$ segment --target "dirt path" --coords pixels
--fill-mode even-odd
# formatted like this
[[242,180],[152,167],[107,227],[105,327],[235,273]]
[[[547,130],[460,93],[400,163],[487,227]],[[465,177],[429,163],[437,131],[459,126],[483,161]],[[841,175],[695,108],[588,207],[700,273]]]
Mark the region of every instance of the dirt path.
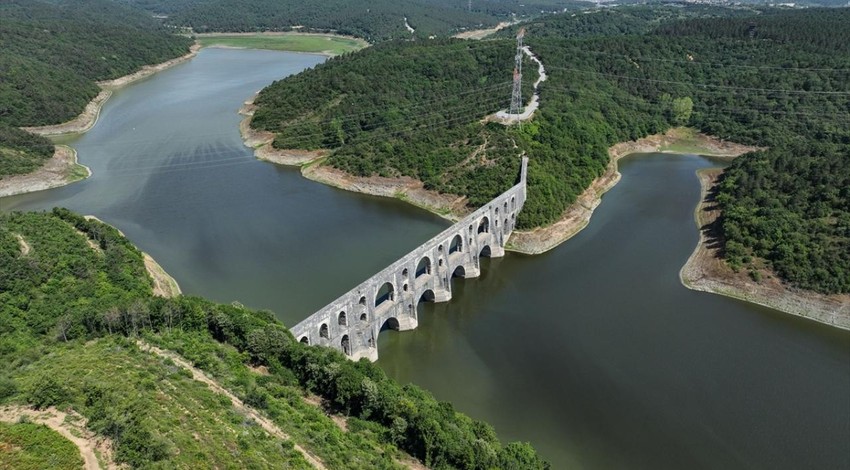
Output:
[[31,173],[7,177],[0,179],[0,197],[4,197],[49,189],[66,185],[92,175],[87,167],[78,164],[76,151],[65,145],[56,145],[53,157],[48,160],[42,167]]
[[[66,413],[51,407],[44,410],[36,410],[28,408],[13,406],[0,407],[0,421],[12,423],[18,422],[24,416],[34,423],[43,424],[57,432],[76,445],[79,449],[84,461],[85,470],[116,469],[121,468],[112,461],[112,444],[108,439],[97,436],[86,429],[86,419],[75,413]],[[98,454],[103,458],[104,462],[98,461]]]
[[[255,420],[260,426],[270,434],[280,439],[284,440],[291,441],[290,436],[285,433],[275,424],[270,420],[266,418],[256,410],[246,405],[236,396],[221,386],[213,379],[209,377],[202,371],[193,366],[187,361],[176,353],[166,351],[141,341],[136,342],[141,350],[155,354],[161,357],[171,359],[175,364],[192,372],[193,379],[205,384],[214,391],[229,398],[232,404],[236,409]],[[297,443],[293,443],[296,450],[301,453],[306,460],[315,468],[321,470],[326,470],[326,468],[320,460]]]
[[701,200],[695,212],[695,219],[700,231],[700,238],[697,246],[680,272],[680,279],[685,286],[691,289],[723,295],[747,301],[850,331],[850,295],[825,295],[790,287],[782,282],[766,266],[758,270],[760,281],[755,281],[745,269],[735,273],[721,257],[722,242],[716,222],[721,212],[714,199],[714,186],[723,170],[717,169],[706,169],[698,172],[702,190]]
[[512,25],[517,22],[501,22],[492,28],[473,30],[465,31],[457,34],[453,36],[454,38],[465,39],[479,40],[483,39],[500,30]]

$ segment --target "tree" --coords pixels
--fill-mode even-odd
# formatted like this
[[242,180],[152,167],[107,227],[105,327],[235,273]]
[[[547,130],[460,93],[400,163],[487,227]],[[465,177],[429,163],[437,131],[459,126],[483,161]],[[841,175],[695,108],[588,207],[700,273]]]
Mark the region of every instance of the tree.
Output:
[[679,126],[684,126],[689,122],[693,111],[693,100],[689,97],[684,97],[682,98],[677,98],[672,101],[672,106],[673,122]]

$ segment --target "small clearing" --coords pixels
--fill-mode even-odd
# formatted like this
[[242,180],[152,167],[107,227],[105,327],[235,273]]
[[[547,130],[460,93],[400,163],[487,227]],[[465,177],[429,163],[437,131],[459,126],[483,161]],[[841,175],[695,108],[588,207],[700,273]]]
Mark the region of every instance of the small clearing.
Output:
[[[0,421],[12,423],[18,422],[22,418],[26,418],[35,423],[42,424],[57,432],[77,446],[83,458],[85,470],[116,469],[122,468],[112,461],[112,444],[110,440],[93,434],[86,427],[86,419],[72,411],[67,413],[51,407],[43,410],[38,410],[17,406],[6,406],[0,409]],[[104,461],[98,460],[99,454]]]
[[498,31],[514,24],[516,24],[516,20],[512,22],[501,22],[493,28],[491,28],[472,30],[465,31],[454,35],[453,38],[463,39],[480,40],[485,38],[493,34]]
[[[175,353],[158,348],[139,340],[137,343],[141,350],[155,354],[161,357],[170,359],[177,365],[191,372],[194,380],[204,383],[213,391],[229,398],[234,408],[253,419],[268,433],[282,440],[291,441],[290,436],[283,432],[277,425],[253,408],[246,405],[237,397],[199,369],[191,365],[187,360]],[[298,444],[293,443],[296,450],[315,468],[321,470],[326,470],[324,464],[315,456]]]
[[31,251],[31,247],[26,241],[20,234],[15,234],[15,236],[19,242],[21,254],[23,256],[27,256]]

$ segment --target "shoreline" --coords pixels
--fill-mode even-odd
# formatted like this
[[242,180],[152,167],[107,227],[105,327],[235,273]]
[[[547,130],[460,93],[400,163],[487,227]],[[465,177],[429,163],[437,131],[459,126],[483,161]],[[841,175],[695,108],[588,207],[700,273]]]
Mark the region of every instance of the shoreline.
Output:
[[[94,127],[99,119],[101,110],[114,91],[193,58],[201,48],[197,41],[185,55],[154,65],[147,65],[135,72],[112,80],[95,82],[102,90],[88,103],[81,114],[69,121],[52,125],[29,127],[21,127],[22,130],[45,137],[58,137],[86,133]],[[64,145],[55,144],[54,157],[35,171],[24,175],[18,175],[0,181],[0,197],[23,194],[61,187],[87,178],[92,175],[91,169],[84,165],[78,163],[76,150]],[[74,175],[73,171],[78,166],[85,169],[87,176]],[[68,162],[65,148],[73,152],[73,162]]]
[[[142,253],[145,268],[152,280],[152,295],[165,298],[172,298],[183,294],[178,282],[152,257],[152,256],[138,248],[135,244],[132,245]],[[115,229],[122,237],[127,238],[125,234],[120,229],[107,223],[93,215],[85,215],[84,218],[88,220],[94,220],[102,224],[107,225]]]
[[[619,182],[621,175],[618,170],[618,160],[633,153],[691,153],[673,149],[685,145],[694,153],[717,158],[733,158],[759,148],[725,141],[697,132],[689,128],[673,128],[662,134],[651,135],[638,140],[618,143],[608,148],[610,160],[605,172],[591,183],[572,205],[567,208],[559,219],[550,225],[527,231],[515,230],[506,243],[505,250],[528,255],[542,254],[553,249],[570,239],[587,226],[594,211],[602,201],[602,195],[611,189]],[[323,164],[328,150],[307,151],[273,148],[274,133],[252,129],[250,123],[255,107],[253,103],[255,96],[244,102],[238,113],[246,117],[239,123],[244,146],[252,148],[257,159],[287,166],[297,166],[305,178],[340,189],[377,196],[395,198],[411,204],[453,222],[459,220],[472,211],[466,204],[466,198],[458,195],[448,195],[425,189],[423,183],[410,177],[357,177]]]
[[253,102],[257,94],[245,101],[238,113],[244,116],[239,126],[244,145],[253,149],[255,158],[276,164],[287,166],[300,167],[301,175],[310,180],[340,189],[358,193],[398,199],[428,211],[452,222],[459,220],[472,211],[465,205],[466,197],[443,194],[425,189],[422,182],[410,177],[356,177],[322,163],[329,154],[328,150],[275,149],[272,144],[275,136],[272,132],[254,130],[250,125],[255,107]]
[[528,231],[514,231],[507,244],[506,250],[529,255],[541,254],[553,249],[573,237],[588,225],[594,211],[602,201],[602,196],[620,181],[621,175],[618,170],[618,160],[635,153],[668,153],[679,154],[686,153],[672,149],[687,143],[695,153],[718,158],[733,158],[759,148],[724,141],[686,128],[673,128],[662,134],[651,135],[635,141],[620,142],[608,148],[609,162],[603,175],[594,180],[588,188],[580,194],[574,203],[565,210],[560,219],[553,224]]
[[95,82],[101,89],[100,93],[87,104],[83,112],[73,119],[64,123],[42,126],[24,127],[20,129],[39,135],[47,137],[54,137],[72,134],[79,134],[87,132],[96,124],[103,106],[111,96],[113,91],[143,79],[193,58],[200,49],[200,45],[196,43],[190,47],[190,52],[182,56],[154,65],[146,65],[136,72],[110,80]]
[[768,269],[760,269],[761,281],[756,282],[743,270],[736,273],[719,257],[719,249],[716,245],[715,225],[720,213],[713,200],[714,187],[723,170],[714,168],[699,170],[697,174],[701,187],[700,201],[694,212],[694,220],[699,229],[699,242],[679,273],[681,283],[686,287],[693,290],[726,296],[762,306],[845,330],[850,330],[850,294],[836,295],[827,295],[791,287],[781,281]]
[[[92,175],[90,168],[78,162],[76,150],[66,145],[57,144],[54,151],[54,155],[38,169],[28,174],[11,176],[0,180],[0,198],[41,191],[67,185],[87,178]],[[81,174],[84,170],[85,175]]]

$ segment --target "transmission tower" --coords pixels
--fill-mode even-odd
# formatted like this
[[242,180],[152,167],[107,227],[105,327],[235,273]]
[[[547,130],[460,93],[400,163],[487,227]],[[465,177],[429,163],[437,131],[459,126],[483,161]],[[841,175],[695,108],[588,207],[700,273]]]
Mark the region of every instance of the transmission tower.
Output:
[[515,59],[515,66],[513,76],[513,87],[510,108],[510,115],[519,115],[523,107],[521,90],[522,74],[523,48],[523,40],[525,32],[525,28],[521,28],[516,36],[517,44]]

